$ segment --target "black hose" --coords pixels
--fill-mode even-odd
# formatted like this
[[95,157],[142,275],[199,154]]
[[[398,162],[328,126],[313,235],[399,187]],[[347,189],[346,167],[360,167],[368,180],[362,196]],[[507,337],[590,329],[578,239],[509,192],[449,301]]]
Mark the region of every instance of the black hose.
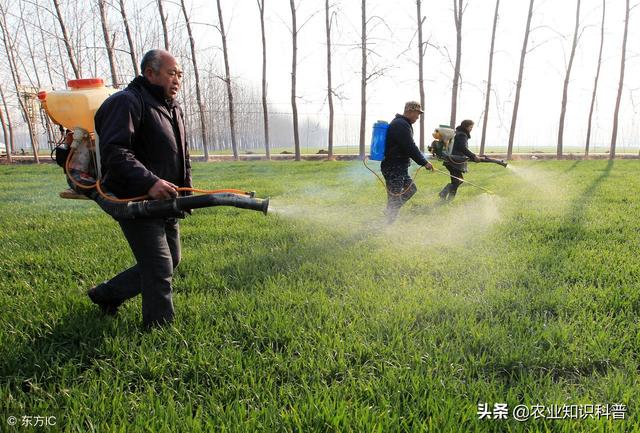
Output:
[[185,213],[192,209],[216,206],[228,206],[259,211],[267,214],[269,199],[259,199],[243,195],[228,193],[207,194],[181,197],[165,200],[146,200],[134,202],[115,202],[107,199],[93,190],[90,197],[107,213],[115,219],[160,218],[184,217]]
[[486,156],[481,155],[480,158],[481,158],[479,162],[481,162],[494,163],[502,166],[506,168],[508,164],[508,163],[503,160],[494,159]]

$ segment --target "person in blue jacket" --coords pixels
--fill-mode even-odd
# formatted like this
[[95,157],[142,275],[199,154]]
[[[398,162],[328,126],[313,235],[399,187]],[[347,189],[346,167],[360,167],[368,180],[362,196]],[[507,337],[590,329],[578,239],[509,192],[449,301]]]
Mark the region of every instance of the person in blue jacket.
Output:
[[385,155],[381,165],[381,170],[386,182],[388,200],[385,214],[388,223],[393,223],[397,217],[399,210],[417,191],[417,187],[408,173],[408,169],[412,160],[430,170],[434,169],[416,145],[413,138],[413,125],[424,112],[419,102],[409,101],[405,105],[403,114],[397,114],[390,124],[387,133],[385,147]]

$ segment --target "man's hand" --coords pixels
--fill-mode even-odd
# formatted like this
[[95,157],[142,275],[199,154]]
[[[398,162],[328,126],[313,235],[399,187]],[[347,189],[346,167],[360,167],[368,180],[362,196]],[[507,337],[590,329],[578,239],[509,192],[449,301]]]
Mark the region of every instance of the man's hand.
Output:
[[178,194],[176,190],[178,187],[170,182],[166,181],[162,179],[160,179],[149,189],[148,194],[151,198],[156,200],[167,199],[177,197]]
[[475,162],[477,163],[482,161],[483,159],[483,157],[479,157],[478,155],[475,155],[474,159],[474,163]]
[[433,167],[431,163],[427,162],[424,166],[427,170],[433,171],[434,168]]

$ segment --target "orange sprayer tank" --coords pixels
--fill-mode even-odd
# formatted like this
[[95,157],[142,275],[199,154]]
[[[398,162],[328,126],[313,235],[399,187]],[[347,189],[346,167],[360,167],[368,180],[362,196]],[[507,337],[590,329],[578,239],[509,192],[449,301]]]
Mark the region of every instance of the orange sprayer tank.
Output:
[[106,98],[117,91],[114,89],[105,87],[102,79],[98,78],[85,79],[69,80],[68,83],[69,90],[51,91],[49,92],[41,91],[38,96],[49,117],[56,123],[68,129],[81,128],[91,133],[95,131],[94,122],[94,117],[95,113]]

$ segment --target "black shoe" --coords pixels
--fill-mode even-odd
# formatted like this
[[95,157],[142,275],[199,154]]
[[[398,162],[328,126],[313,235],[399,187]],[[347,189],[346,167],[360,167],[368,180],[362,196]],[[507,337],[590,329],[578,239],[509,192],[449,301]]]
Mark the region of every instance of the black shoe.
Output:
[[102,301],[98,291],[101,286],[104,286],[104,283],[99,285],[88,290],[87,294],[91,301],[98,306],[103,313],[107,315],[114,316],[117,314],[118,307],[121,305],[122,301],[116,301],[106,302]]

